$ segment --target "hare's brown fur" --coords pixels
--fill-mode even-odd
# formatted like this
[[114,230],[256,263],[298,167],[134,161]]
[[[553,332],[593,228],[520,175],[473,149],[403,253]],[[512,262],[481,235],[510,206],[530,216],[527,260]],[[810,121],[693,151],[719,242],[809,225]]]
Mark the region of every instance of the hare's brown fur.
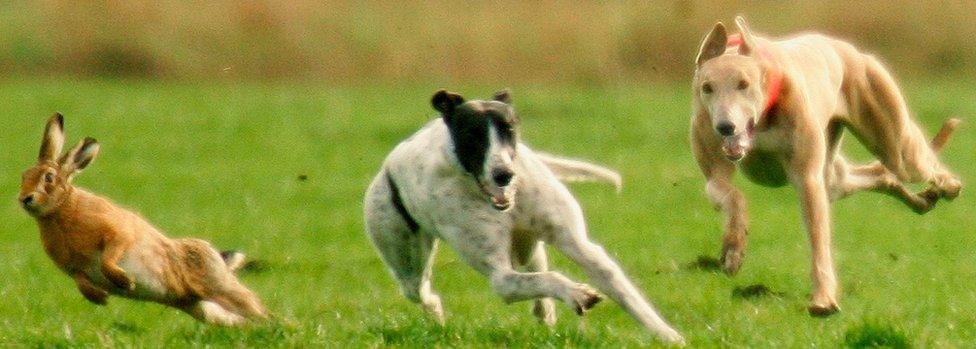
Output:
[[57,159],[63,144],[63,117],[56,113],[48,122],[38,164],[24,172],[20,199],[22,205],[38,222],[45,251],[58,267],[74,279],[82,295],[95,304],[105,304],[109,294],[135,299],[152,301],[178,308],[205,322],[226,325],[238,325],[249,319],[266,318],[266,311],[257,296],[241,284],[218,252],[206,241],[195,239],[169,239],[142,217],[103,198],[72,185],[72,177],[90,163],[100,148],[95,139],[87,138],[66,154]]

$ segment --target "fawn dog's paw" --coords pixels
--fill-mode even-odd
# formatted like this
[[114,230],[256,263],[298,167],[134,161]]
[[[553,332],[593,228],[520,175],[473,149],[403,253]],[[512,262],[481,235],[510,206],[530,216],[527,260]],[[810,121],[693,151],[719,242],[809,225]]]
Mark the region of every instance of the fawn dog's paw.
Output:
[[808,310],[811,316],[822,317],[829,316],[839,311],[840,311],[840,307],[835,300],[829,297],[816,297],[816,295],[809,305]]
[[728,275],[734,276],[740,269],[744,256],[744,248],[730,244],[724,244],[720,260],[723,271]]

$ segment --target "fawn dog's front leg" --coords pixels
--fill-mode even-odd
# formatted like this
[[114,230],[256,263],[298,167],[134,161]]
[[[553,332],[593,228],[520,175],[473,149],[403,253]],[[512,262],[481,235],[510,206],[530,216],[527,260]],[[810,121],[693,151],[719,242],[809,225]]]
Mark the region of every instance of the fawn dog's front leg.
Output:
[[133,290],[135,286],[134,280],[126,274],[124,270],[117,265],[119,261],[125,253],[127,244],[122,243],[117,240],[110,240],[106,242],[101,258],[101,271],[108,280],[118,287],[124,290]]
[[81,294],[89,301],[98,305],[103,305],[107,304],[108,292],[93,284],[87,275],[82,272],[78,272],[72,275],[72,276]]
[[813,280],[814,288],[809,309],[811,314],[819,316],[829,315],[840,310],[836,300],[837,290],[837,282],[833,265],[831,250],[831,236],[829,199],[826,191],[823,177],[819,174],[800,175],[795,183],[801,202],[804,222],[808,231],[812,252],[812,263],[811,276]]
[[692,137],[692,144],[695,157],[706,179],[706,191],[709,198],[714,205],[725,214],[726,218],[724,227],[723,244],[721,255],[721,259],[723,270],[730,275],[736,274],[740,268],[744,257],[747,239],[747,228],[748,224],[746,200],[741,191],[732,184],[732,179],[736,169],[735,164],[722,157],[719,142],[710,132],[709,126],[703,125],[695,126],[701,119],[696,118],[693,122]]
[[723,245],[721,253],[721,261],[723,270],[730,275],[736,274],[740,268],[744,257],[747,239],[747,210],[746,201],[743,195],[731,182],[731,172],[727,175],[719,174],[707,179],[706,190],[710,199],[726,216],[723,239]]
[[[831,229],[830,206],[826,175],[827,169],[827,148],[825,142],[826,137],[821,133],[813,131],[811,125],[800,125],[797,129],[793,147],[794,151],[789,161],[789,177],[798,194],[804,223],[809,236],[812,253],[812,262],[811,275],[813,282],[813,290],[810,304],[808,309],[811,315],[822,316],[833,314],[839,310],[837,299],[838,285],[832,259],[831,246]],[[797,118],[803,120],[809,120],[812,118]]]

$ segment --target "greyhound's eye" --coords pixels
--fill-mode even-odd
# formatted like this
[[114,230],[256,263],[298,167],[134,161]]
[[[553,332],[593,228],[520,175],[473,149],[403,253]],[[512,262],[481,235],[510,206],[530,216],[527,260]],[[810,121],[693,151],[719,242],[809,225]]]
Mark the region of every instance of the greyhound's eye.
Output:
[[707,83],[702,86],[702,92],[706,94],[711,94],[713,91],[711,84]]
[[748,88],[749,87],[749,83],[748,82],[744,80],[740,80],[737,86],[738,89],[740,90],[744,90]]
[[44,179],[46,183],[53,183],[54,179],[54,173],[48,172],[44,174]]

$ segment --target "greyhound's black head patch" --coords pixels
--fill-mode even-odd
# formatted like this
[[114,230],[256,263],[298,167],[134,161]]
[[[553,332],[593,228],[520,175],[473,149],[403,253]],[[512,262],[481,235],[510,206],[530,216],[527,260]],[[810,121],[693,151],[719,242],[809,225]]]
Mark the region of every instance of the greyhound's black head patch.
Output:
[[456,156],[464,170],[477,177],[482,176],[492,137],[491,131],[495,130],[499,144],[495,145],[509,152],[514,159],[517,139],[517,127],[519,123],[519,119],[511,105],[511,97],[507,90],[497,92],[490,101],[477,100],[467,101],[460,95],[443,90],[438,90],[432,98],[432,106],[439,111],[449,130]]

